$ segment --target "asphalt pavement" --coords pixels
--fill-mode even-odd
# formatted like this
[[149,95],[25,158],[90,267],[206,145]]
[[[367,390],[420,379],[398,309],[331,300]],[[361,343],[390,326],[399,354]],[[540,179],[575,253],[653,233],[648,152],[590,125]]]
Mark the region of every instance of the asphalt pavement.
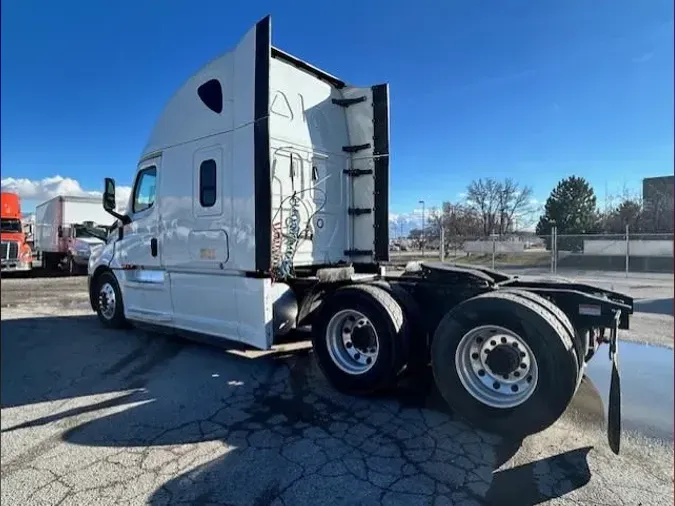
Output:
[[[102,329],[88,306],[85,278],[2,279],[1,422],[1,501],[3,505],[208,504],[258,505],[373,504],[502,504],[506,505],[553,504],[659,505],[673,503],[672,382],[673,316],[658,311],[635,314],[633,323],[660,336],[646,340],[658,344],[634,370],[649,364],[662,370],[670,361],[670,389],[651,390],[624,370],[624,410],[630,420],[619,457],[611,453],[605,440],[603,367],[590,370],[568,412],[550,429],[521,441],[509,441],[476,430],[455,418],[444,405],[427,374],[405,380],[393,393],[373,398],[357,398],[338,394],[327,385],[306,346],[285,346],[266,353],[227,350],[137,330],[115,331]],[[653,395],[670,410],[665,410],[643,420],[626,408],[628,400]],[[668,287],[649,292],[652,299],[660,300]],[[642,341],[627,332],[626,341]],[[663,302],[643,307],[662,309]]]

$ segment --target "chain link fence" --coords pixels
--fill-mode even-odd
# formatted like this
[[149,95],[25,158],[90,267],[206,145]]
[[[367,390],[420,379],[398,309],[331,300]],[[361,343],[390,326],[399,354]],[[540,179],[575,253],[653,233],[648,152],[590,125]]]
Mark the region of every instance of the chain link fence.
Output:
[[506,236],[478,237],[457,236],[425,241],[400,240],[392,243],[390,258],[392,263],[403,264],[413,260],[442,260],[451,263],[482,266],[497,269],[531,270],[537,273],[545,272],[556,273],[567,270],[623,272],[627,275],[631,273],[673,273],[673,254],[674,234],[654,234],[632,233],[627,228],[624,234],[558,234],[555,227],[550,235],[515,234]]

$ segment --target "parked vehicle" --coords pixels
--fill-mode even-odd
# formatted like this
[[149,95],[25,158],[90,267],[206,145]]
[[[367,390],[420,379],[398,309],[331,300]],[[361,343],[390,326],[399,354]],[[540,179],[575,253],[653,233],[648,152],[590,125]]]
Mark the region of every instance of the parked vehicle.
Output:
[[21,209],[20,198],[18,194],[10,192],[1,192],[1,213],[0,246],[1,272],[23,272],[30,271],[32,266],[32,251],[30,246],[27,242],[23,227]]
[[57,196],[37,206],[36,211],[34,238],[34,244],[39,258],[45,268],[49,270],[64,268],[71,274],[86,271],[89,258],[92,250],[104,244],[108,229],[102,224],[110,222],[110,217],[101,207],[100,198],[92,197],[68,196]]
[[35,216],[34,212],[24,216],[22,220],[22,229],[25,235],[26,244],[27,243],[31,249],[34,255],[35,254],[34,243],[34,234]]
[[[115,180],[106,178],[102,206],[122,223],[107,245],[91,254],[88,271],[91,306],[105,326],[120,327],[130,323],[205,339],[239,341],[257,349],[269,349],[296,327],[311,325],[314,355],[328,380],[340,390],[358,394],[378,391],[393,385],[402,372],[431,364],[436,384],[455,412],[481,428],[519,438],[546,428],[562,415],[578,388],[587,362],[603,342],[609,343],[611,357],[616,358],[617,328],[628,328],[632,298],[592,286],[543,279],[527,281],[492,270],[429,263],[411,265],[402,276],[387,276],[380,263],[388,260],[389,100],[387,84],[357,88],[270,45],[270,17],[266,17],[247,33],[234,50],[214,60],[186,81],[165,107],[142,153],[126,213],[115,212]],[[618,380],[613,380],[610,399],[610,445],[618,452],[619,423]]]

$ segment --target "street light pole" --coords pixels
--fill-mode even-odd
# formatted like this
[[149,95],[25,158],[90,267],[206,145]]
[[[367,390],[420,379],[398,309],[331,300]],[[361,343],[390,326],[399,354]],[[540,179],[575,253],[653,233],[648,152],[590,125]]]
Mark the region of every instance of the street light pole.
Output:
[[424,200],[420,200],[419,202],[422,206],[422,229],[421,233],[422,247],[422,257],[426,256],[425,255],[425,202]]

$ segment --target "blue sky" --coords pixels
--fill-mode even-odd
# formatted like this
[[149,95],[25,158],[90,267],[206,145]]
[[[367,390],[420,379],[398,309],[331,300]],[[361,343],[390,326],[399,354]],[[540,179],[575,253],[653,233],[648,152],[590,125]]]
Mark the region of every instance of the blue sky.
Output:
[[409,214],[423,198],[429,206],[458,198],[472,178],[509,176],[533,187],[535,197],[543,202],[558,179],[574,174],[589,178],[601,200],[606,192],[619,194],[625,188],[637,193],[642,177],[673,173],[673,5],[669,0],[559,1],[422,1],[418,2],[346,1],[332,3],[311,1],[261,2],[119,0],[115,2],[25,0],[2,2],[1,109],[2,178],[28,179],[36,199],[59,176],[72,179],[65,186],[99,190],[104,176],[115,176],[120,184],[130,184],[140,151],[161,108],[180,84],[208,60],[230,49],[250,26],[269,12],[273,17],[273,44],[357,85],[390,82],[392,163],[391,212]]

